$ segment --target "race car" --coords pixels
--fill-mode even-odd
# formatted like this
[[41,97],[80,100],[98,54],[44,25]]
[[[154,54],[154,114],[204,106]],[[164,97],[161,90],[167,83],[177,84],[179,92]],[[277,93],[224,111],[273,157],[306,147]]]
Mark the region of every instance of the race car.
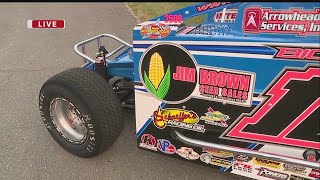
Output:
[[[119,135],[123,126],[122,113],[123,108],[135,109],[137,143],[139,148],[161,154],[211,167],[227,172],[256,179],[319,179],[320,139],[319,107],[320,103],[320,48],[320,8],[319,3],[293,2],[210,2],[192,5],[138,24],[134,27],[132,45],[111,34],[102,34],[76,44],[73,50],[84,59],[84,66],[64,71],[47,80],[40,90],[39,101],[40,114],[45,126],[54,139],[67,151],[80,157],[91,157],[103,152],[112,145]],[[94,58],[90,57],[86,51],[86,46],[96,41],[98,50]],[[103,44],[104,39],[120,45],[112,51],[108,51]]]

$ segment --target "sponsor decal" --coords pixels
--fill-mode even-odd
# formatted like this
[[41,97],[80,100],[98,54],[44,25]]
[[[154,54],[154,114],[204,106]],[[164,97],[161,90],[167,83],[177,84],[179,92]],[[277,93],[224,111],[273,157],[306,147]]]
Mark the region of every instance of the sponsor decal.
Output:
[[260,176],[273,179],[278,180],[287,180],[289,177],[289,175],[284,173],[278,172],[265,168],[261,167],[262,168],[256,168],[259,172],[258,171],[257,175]]
[[177,154],[182,157],[188,160],[194,160],[199,159],[200,155],[191,148],[186,147],[182,147],[176,151]]
[[290,178],[289,180],[311,180],[311,179],[303,177],[302,177],[296,175],[292,175],[291,173]]
[[303,60],[320,61],[320,51],[319,47],[311,47],[307,48],[303,47],[289,47],[273,46],[269,46],[273,48],[277,51],[275,54],[273,58],[276,59],[280,59],[299,60]]
[[148,149],[155,151],[157,151],[157,145],[156,147],[157,142],[155,138],[155,137],[150,134],[145,134],[141,136],[141,142],[139,143],[139,147],[145,148]]
[[199,122],[199,118],[197,114],[195,112],[187,110],[181,109],[170,108],[162,109],[159,106],[158,110],[154,111],[153,116],[153,122],[156,127],[160,129],[163,129],[167,126],[183,128],[184,129],[191,130],[199,132],[205,132],[204,125],[202,125],[196,124]]
[[214,111],[212,107],[210,107],[209,106],[207,114],[206,112],[204,117],[203,115],[202,117],[201,115],[200,120],[204,120],[206,124],[209,124],[222,127],[228,127],[228,124],[225,122],[231,118],[229,116],[224,114],[219,111]]
[[230,152],[223,151],[215,149],[207,148],[203,148],[203,152],[206,152],[212,155],[213,156],[223,158],[229,158],[234,156],[234,154]]
[[176,151],[176,147],[173,145],[172,145],[170,141],[165,139],[158,139],[157,142],[157,146],[158,150],[164,153],[169,154],[174,154]]
[[[221,102],[225,104],[232,104],[240,106],[250,107],[252,103],[254,83],[255,79],[255,73],[251,72],[246,72],[228,69],[214,68],[201,66],[197,67],[193,56],[181,45],[170,43],[157,43],[157,44],[150,46],[141,57],[140,64],[140,79],[150,94],[162,101],[172,104],[176,104],[184,102],[191,98],[191,95],[201,99],[207,99],[213,101]],[[175,60],[179,58],[179,62]],[[196,86],[198,90],[195,90]]]
[[243,106],[251,106],[253,94],[253,91],[255,75],[254,73],[241,72],[229,70],[211,69],[200,68],[199,77],[199,91],[201,96],[210,98],[215,101],[224,101],[222,102]]
[[281,163],[276,161],[266,159],[258,158],[254,158],[253,161],[253,163],[261,166],[269,167],[277,169],[280,169],[281,165]]
[[[183,47],[179,45],[170,43],[159,43],[148,48],[142,56],[140,63],[140,77],[144,86],[145,86],[149,93],[158,99],[166,102],[174,104],[182,102],[187,100],[190,96],[194,90],[196,86],[197,76],[197,71],[196,66],[194,62],[193,56]],[[177,58],[180,61],[176,61]]]
[[235,22],[238,10],[236,9],[226,9],[224,13],[223,14],[223,10],[222,10],[218,12],[217,11],[214,17],[214,22],[221,23],[221,22],[226,23],[233,23]]
[[320,9],[310,10],[305,10],[296,8],[288,10],[273,10],[269,8],[254,7],[250,7],[245,9],[243,21],[243,31],[247,33],[265,33],[288,34],[296,34],[301,36],[310,35],[318,35],[320,31]]
[[234,159],[237,161],[244,162],[248,162],[252,160],[253,158],[249,156],[240,154],[238,154],[234,156]]
[[167,65],[167,69],[165,74],[164,71],[163,62],[162,58],[159,53],[155,52],[156,53],[153,53],[150,59],[149,72],[149,77],[145,71],[144,72],[144,81],[147,88],[152,94],[161,99],[162,99],[167,95],[170,85],[171,77],[170,68],[170,64]]
[[320,179],[320,170],[318,169],[312,169],[310,173],[309,172],[309,177],[317,178]]
[[260,9],[250,8],[252,9],[246,9],[244,15],[244,21],[243,23],[244,27],[244,31],[247,32],[255,32],[259,31],[259,26],[257,26],[261,24],[261,14]]
[[156,23],[151,23],[142,27],[140,31],[141,36],[143,36],[142,40],[143,39],[147,38],[152,39],[161,39],[168,36],[171,32],[171,30],[170,26],[167,25],[159,22],[160,20],[159,18]]
[[253,167],[254,166],[238,162],[234,162],[232,168],[234,170],[236,170],[248,173],[252,173]]
[[202,4],[204,5],[196,6],[197,13],[198,12],[202,12],[212,9],[228,4],[233,3],[235,2],[211,2],[213,3]]
[[181,14],[166,14],[168,15],[164,15],[165,19],[165,23],[181,23],[183,22],[183,18]]
[[209,164],[222,167],[230,167],[232,166],[232,162],[224,159],[214,157],[210,154],[208,153],[204,153],[200,155],[200,159],[201,161],[207,163],[205,164]]
[[283,170],[286,171],[291,172],[297,174],[306,175],[307,171],[306,172],[306,167],[304,167],[299,165],[287,164],[283,164]]

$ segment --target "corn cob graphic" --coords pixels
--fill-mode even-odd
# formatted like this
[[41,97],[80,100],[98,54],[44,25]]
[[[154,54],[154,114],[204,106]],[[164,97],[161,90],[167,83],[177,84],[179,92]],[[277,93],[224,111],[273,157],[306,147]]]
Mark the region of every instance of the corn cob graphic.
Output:
[[159,53],[155,52],[151,57],[150,59],[149,70],[149,78],[147,75],[145,71],[144,72],[144,81],[147,88],[152,94],[161,99],[162,99],[167,95],[170,85],[171,76],[170,71],[170,65],[168,65],[166,73],[164,73],[164,67],[162,58]]
[[151,57],[149,68],[149,78],[152,83],[154,86],[156,90],[157,90],[162,79],[164,75],[164,71],[162,58],[158,53],[154,53]]

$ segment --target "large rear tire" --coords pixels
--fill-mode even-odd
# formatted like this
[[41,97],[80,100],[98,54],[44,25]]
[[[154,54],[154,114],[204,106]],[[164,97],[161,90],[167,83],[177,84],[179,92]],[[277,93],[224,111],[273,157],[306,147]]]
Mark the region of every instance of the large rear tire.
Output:
[[80,157],[92,157],[101,153],[111,146],[119,135],[123,125],[121,115],[121,108],[119,99],[108,82],[96,73],[88,70],[84,70],[80,68],[72,68],[56,75],[46,81],[40,90],[39,99],[39,107],[41,117],[50,134],[56,142],[69,152]]

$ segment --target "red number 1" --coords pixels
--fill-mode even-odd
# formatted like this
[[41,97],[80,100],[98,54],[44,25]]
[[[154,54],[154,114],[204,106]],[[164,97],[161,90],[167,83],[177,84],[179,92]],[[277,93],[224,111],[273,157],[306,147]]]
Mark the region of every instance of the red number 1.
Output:
[[245,115],[239,118],[233,128],[227,132],[226,136],[238,139],[253,141],[264,142],[300,147],[315,149],[320,149],[319,130],[320,97],[319,96],[320,91],[319,87],[320,67],[310,67],[303,71],[299,70],[286,70],[263,95],[266,99],[263,103],[252,112],[250,116]]

